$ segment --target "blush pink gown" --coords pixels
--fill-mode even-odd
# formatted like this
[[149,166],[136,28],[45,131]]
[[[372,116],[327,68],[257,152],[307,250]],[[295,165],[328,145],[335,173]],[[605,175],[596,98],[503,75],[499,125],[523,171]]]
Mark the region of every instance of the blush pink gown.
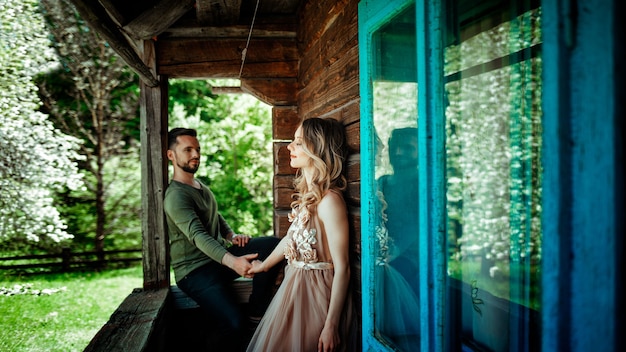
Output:
[[[287,234],[291,236],[285,249],[285,256],[288,262],[285,268],[283,281],[256,330],[247,349],[250,352],[272,351],[277,352],[317,351],[319,337],[324,325],[329,306],[334,270],[325,234],[320,229],[319,222],[314,212],[308,220],[305,212],[293,211],[292,222]],[[349,293],[348,293],[341,320],[339,335],[341,339],[341,351],[355,350],[356,342],[352,319],[353,310]]]

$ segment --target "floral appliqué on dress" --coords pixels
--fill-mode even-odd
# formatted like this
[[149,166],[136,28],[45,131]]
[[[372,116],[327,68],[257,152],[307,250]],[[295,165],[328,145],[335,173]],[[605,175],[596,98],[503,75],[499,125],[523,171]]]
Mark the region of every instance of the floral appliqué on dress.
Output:
[[393,243],[393,239],[389,236],[388,231],[384,223],[381,225],[377,225],[375,228],[376,238],[378,245],[378,254],[376,258],[376,265],[387,265],[390,260],[391,254],[390,254]]
[[378,253],[376,259],[376,265],[382,266],[386,265],[390,262],[392,254],[392,249],[394,245],[393,240],[389,235],[386,225],[388,219],[385,211],[387,208],[387,203],[382,192],[378,190],[377,192],[377,196],[380,202],[380,224],[375,226],[375,230],[376,240],[378,244]]
[[284,252],[285,257],[290,264],[293,261],[300,261],[306,263],[314,263],[318,262],[317,250],[313,247],[317,242],[317,232],[315,228],[308,228],[307,225],[309,221],[309,213],[306,211],[297,211],[294,209],[290,215],[289,213],[289,221],[292,222],[289,231],[291,238],[287,243]]

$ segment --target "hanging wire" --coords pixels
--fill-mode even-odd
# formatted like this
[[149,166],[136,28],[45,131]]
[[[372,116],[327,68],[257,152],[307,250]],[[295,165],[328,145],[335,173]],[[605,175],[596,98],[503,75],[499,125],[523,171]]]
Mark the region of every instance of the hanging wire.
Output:
[[260,0],[257,0],[253,17],[249,33],[247,40],[246,45],[242,52],[242,61],[239,74],[239,79],[241,79],[243,69],[245,62],[247,51],[250,41],[257,12]]

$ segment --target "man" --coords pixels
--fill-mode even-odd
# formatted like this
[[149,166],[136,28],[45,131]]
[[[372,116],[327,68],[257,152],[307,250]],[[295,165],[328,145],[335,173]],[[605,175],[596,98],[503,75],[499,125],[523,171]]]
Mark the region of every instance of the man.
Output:
[[[252,239],[248,236],[235,234],[218,211],[216,200],[210,189],[193,177],[200,165],[200,148],[196,131],[192,129],[174,128],[168,134],[167,158],[172,162],[174,169],[173,177],[165,193],[164,206],[169,235],[171,261],[178,287],[190,297],[195,300],[219,332],[226,344],[241,340],[240,333],[245,331],[246,320],[235,295],[232,291],[232,281],[238,277],[253,277],[247,273],[253,259],[264,259],[278,243],[279,239],[274,237],[262,237]],[[272,297],[277,271],[254,275],[253,287],[249,302],[250,310],[247,315],[257,318],[263,314]]]

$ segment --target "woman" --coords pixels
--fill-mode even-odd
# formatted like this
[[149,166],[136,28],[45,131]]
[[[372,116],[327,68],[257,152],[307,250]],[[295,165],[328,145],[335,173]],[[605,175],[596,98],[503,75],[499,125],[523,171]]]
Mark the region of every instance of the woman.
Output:
[[338,351],[354,347],[353,341],[348,341],[351,335],[348,326],[352,312],[348,292],[350,276],[349,255],[349,237],[347,208],[341,192],[347,187],[343,172],[345,156],[345,133],[342,123],[332,119],[311,118],[303,121],[295,133],[294,140],[288,147],[291,159],[290,165],[298,170],[295,180],[295,200],[291,203],[292,211],[289,218],[292,223],[286,235],[271,254],[263,262],[255,260],[249,274],[265,272],[286,258],[287,262],[283,281],[253,336],[247,351]]

